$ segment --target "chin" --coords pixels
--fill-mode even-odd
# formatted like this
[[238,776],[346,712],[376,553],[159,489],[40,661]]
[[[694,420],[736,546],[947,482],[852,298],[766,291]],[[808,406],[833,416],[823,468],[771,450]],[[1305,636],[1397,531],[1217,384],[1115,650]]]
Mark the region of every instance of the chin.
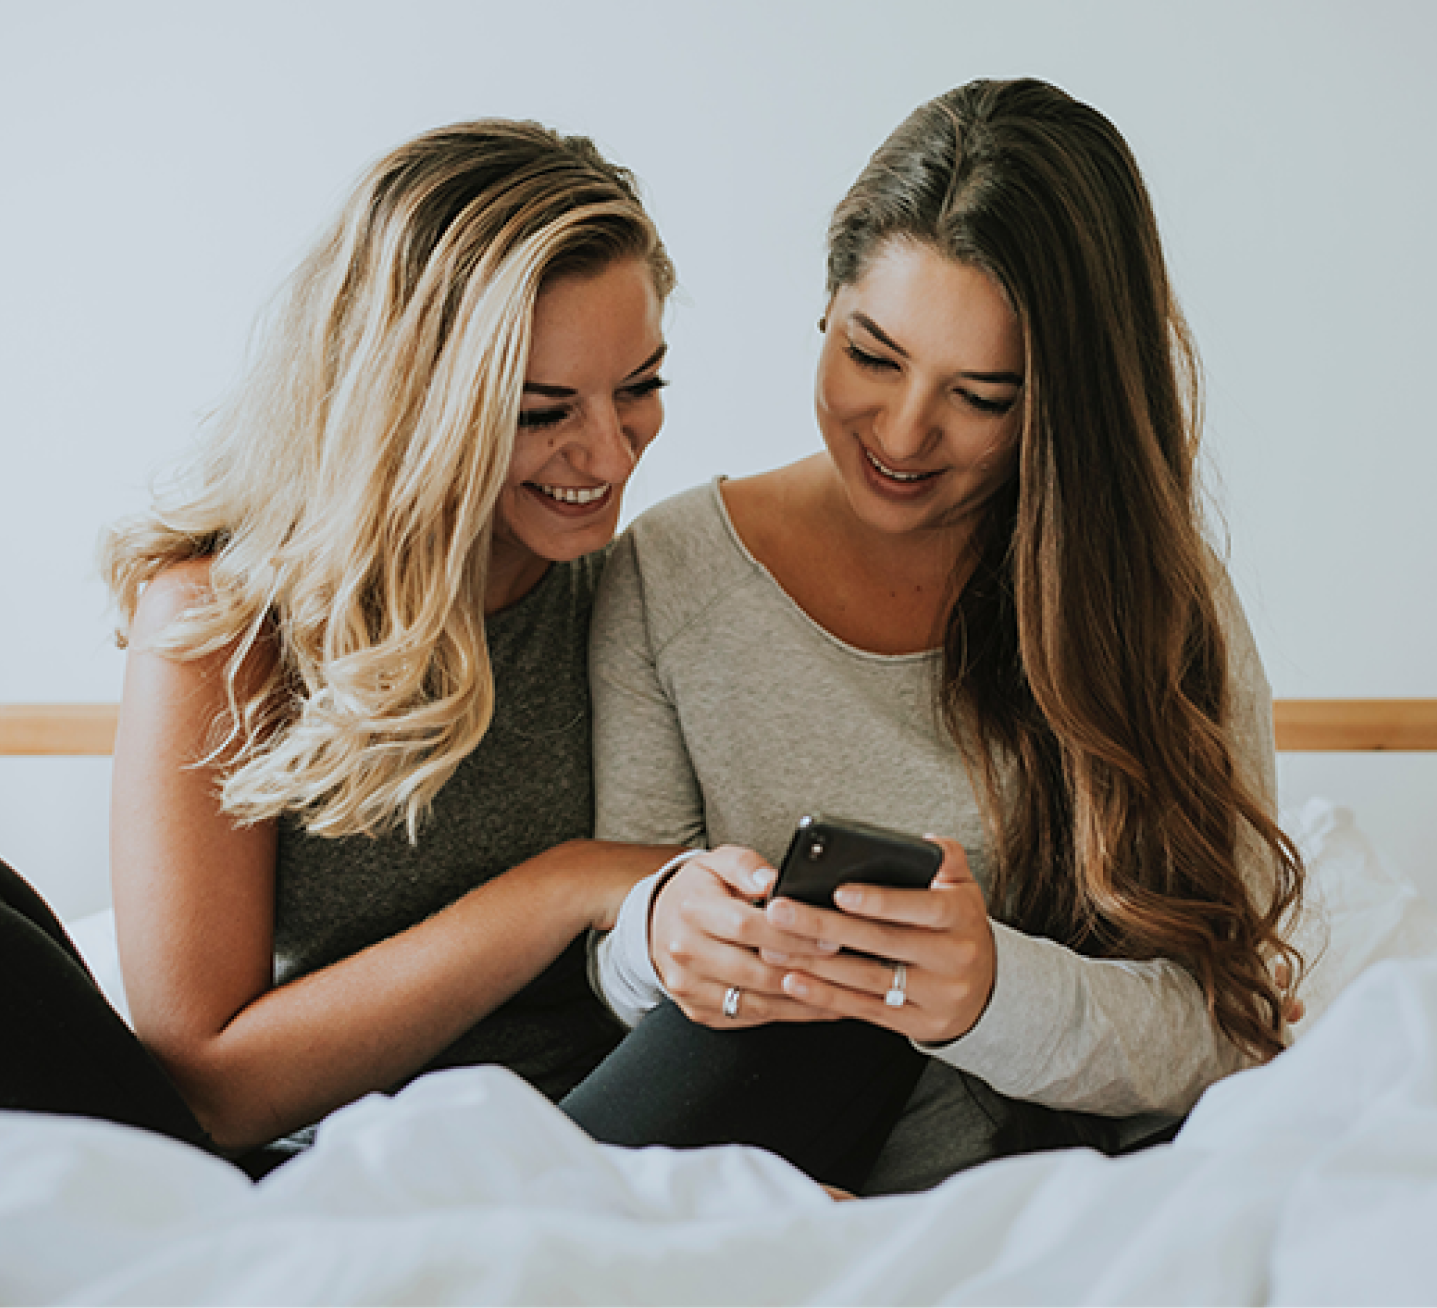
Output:
[[613,540],[617,530],[617,520],[603,525],[596,524],[579,531],[558,535],[544,542],[545,549],[535,551],[554,563],[570,562],[603,548]]

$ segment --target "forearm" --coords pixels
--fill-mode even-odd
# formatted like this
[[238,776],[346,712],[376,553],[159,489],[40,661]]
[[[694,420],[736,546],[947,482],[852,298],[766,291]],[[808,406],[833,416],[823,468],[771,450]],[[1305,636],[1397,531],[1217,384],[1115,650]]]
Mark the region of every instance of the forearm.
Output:
[[1186,971],[1166,960],[1139,962],[1088,959],[1056,944],[995,925],[997,960],[994,993],[982,1017],[966,1036],[942,1048],[925,1047],[925,1052],[980,1077],[1002,1093],[1055,1107],[1117,1116],[1145,1112],[1184,1113],[1210,1083],[1248,1064],[1209,1015],[1199,985]]
[[307,1124],[367,1092],[388,1089],[408,1077],[538,975],[586,928],[610,920],[627,885],[661,862],[665,852],[578,842],[550,851],[481,886],[427,920],[327,968],[257,996],[217,1030],[197,1036],[192,1030],[166,1030],[163,1022],[140,1026],[141,1035],[165,1064],[207,1128],[224,1148],[245,1149]]

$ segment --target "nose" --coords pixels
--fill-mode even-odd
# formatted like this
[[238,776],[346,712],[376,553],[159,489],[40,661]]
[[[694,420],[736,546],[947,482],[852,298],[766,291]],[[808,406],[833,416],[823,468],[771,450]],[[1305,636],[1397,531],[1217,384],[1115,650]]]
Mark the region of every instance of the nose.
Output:
[[570,459],[580,470],[599,481],[622,484],[634,470],[642,450],[635,435],[628,430],[623,418],[612,398],[595,403],[590,409],[578,447],[570,452]]
[[889,460],[896,462],[919,459],[942,440],[943,432],[935,397],[924,387],[915,382],[904,386],[899,394],[893,397],[878,416],[873,429],[882,453]]

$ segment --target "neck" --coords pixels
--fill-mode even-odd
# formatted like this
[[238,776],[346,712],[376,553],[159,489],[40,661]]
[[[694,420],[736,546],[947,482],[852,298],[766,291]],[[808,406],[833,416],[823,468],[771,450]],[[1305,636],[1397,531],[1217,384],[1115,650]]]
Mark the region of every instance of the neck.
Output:
[[851,563],[863,575],[885,585],[901,577],[906,587],[946,594],[955,581],[965,583],[975,564],[972,543],[978,519],[970,517],[929,529],[896,534],[874,528],[855,513],[837,469],[826,454],[820,456],[826,465],[822,492],[826,518],[836,526],[835,536]]

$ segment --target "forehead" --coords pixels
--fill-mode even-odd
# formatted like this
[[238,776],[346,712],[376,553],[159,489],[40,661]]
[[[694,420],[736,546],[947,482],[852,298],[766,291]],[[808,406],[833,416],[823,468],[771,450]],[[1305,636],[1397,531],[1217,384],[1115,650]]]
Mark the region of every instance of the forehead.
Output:
[[913,357],[947,364],[953,371],[1022,373],[1024,361],[1021,328],[1004,292],[986,272],[912,241],[890,241],[869,262],[860,277],[834,294],[836,311],[863,314]]
[[662,340],[662,304],[647,264],[639,259],[618,261],[593,274],[567,274],[544,284],[536,299],[532,322],[528,373],[531,378],[543,381],[561,381],[559,375],[592,370],[607,374],[617,367],[621,377],[640,366]]

